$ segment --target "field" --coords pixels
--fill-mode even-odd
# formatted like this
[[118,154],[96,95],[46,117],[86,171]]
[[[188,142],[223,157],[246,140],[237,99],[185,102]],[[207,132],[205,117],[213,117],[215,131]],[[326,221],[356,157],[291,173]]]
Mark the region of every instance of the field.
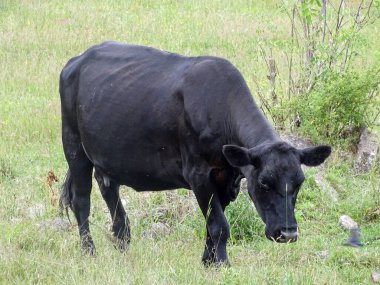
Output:
[[[62,149],[60,129],[60,104],[58,90],[59,73],[68,59],[81,53],[90,46],[110,39],[118,41],[151,46],[186,55],[213,55],[227,58],[241,71],[256,98],[254,76],[267,87],[267,72],[261,49],[272,49],[274,56],[281,56],[289,47],[289,20],[281,9],[281,1],[229,1],[225,0],[215,1],[74,1],[0,0],[0,265],[0,284],[371,284],[371,272],[380,271],[380,183],[378,167],[367,174],[355,174],[351,155],[337,149],[323,168],[305,170],[306,180],[299,196],[296,213],[300,229],[300,241],[292,244],[275,244],[264,238],[264,227],[246,193],[241,193],[236,201],[226,210],[233,234],[228,249],[231,267],[215,268],[204,268],[200,260],[204,245],[204,221],[192,195],[182,189],[171,192],[138,194],[124,186],[122,194],[131,223],[132,241],[125,255],[116,251],[109,240],[109,216],[95,182],[92,195],[91,228],[97,252],[93,258],[82,255],[79,249],[79,237],[75,225],[68,231],[43,230],[38,228],[39,223],[59,216],[58,207],[50,202],[47,178],[48,172],[53,171],[60,181],[52,185],[54,192],[59,193],[67,168]],[[361,68],[365,69],[367,64],[380,61],[380,27],[379,21],[363,30],[360,41],[356,42]],[[364,247],[358,248],[340,246],[348,237],[348,233],[339,227],[338,221],[341,214],[348,214],[360,224]],[[150,239],[146,234],[155,222],[167,223],[169,233]],[[320,172],[338,194],[337,202],[322,187],[318,187],[314,178]],[[286,63],[278,61],[279,69]]]

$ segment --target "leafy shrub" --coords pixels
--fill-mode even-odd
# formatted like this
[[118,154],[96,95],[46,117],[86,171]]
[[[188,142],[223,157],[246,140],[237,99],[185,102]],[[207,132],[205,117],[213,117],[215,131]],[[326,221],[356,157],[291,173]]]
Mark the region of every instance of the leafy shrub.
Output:
[[[330,142],[330,144],[347,146],[358,138],[360,127],[371,127],[374,117],[373,108],[376,103],[375,91],[379,82],[379,70],[369,70],[368,63],[368,55],[362,51],[361,47],[367,45],[368,38],[363,33],[365,28],[377,23],[380,8],[379,1],[365,0],[350,4],[348,9],[346,1],[295,0],[297,1],[283,1],[282,10],[289,21],[289,31],[291,38],[289,49],[281,48],[281,52],[287,57],[280,60],[273,55],[271,46],[270,55],[262,47],[262,52],[268,71],[267,77],[269,90],[266,94],[260,84],[259,80],[255,80],[263,111],[270,116],[277,128],[285,130],[301,124],[301,132],[309,137],[315,142]],[[373,66],[378,66],[379,57],[375,54],[371,60]],[[282,67],[280,62],[287,62]],[[367,70],[363,75],[360,70]]]
[[290,104],[290,108],[301,119],[300,129],[303,134],[309,137],[316,142],[321,141],[328,142],[332,144],[342,143],[343,141],[352,142],[358,138],[360,128],[366,126],[371,127],[373,124],[374,112],[379,103],[375,93],[379,83],[378,75],[380,70],[371,70],[363,73],[353,72],[338,73],[330,72],[326,73],[317,81],[313,90],[304,96],[294,97]]

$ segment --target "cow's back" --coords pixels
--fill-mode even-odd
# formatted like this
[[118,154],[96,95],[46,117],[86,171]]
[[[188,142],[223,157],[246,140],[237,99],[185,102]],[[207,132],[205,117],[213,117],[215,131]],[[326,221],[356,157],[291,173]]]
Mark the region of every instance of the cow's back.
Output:
[[217,161],[222,161],[221,152],[222,144],[233,143],[234,127],[232,110],[242,110],[233,105],[239,102],[247,105],[253,101],[240,73],[228,61],[213,57],[185,57],[147,47],[119,44],[114,42],[107,42],[91,48],[79,56],[70,60],[62,71],[60,84],[63,118],[69,118],[78,130],[83,145],[93,164],[122,184],[128,185],[136,189],[168,189],[188,186],[183,176],[184,157],[192,156],[197,152],[205,155],[202,159]]
[[76,122],[83,146],[94,165],[116,179],[121,184],[125,184],[138,189],[167,189],[187,186],[182,176],[180,151],[178,139],[179,127],[179,120],[183,111],[183,103],[179,90],[183,76],[192,63],[192,59],[146,47],[125,45],[112,42],[107,42],[91,48],[81,55],[69,61],[62,72],[60,85],[63,117],[69,117]]

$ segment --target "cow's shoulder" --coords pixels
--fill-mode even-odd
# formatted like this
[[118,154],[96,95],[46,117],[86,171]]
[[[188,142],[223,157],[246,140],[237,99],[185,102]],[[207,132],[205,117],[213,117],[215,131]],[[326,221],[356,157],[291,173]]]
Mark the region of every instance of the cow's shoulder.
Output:
[[246,85],[243,76],[235,66],[229,61],[222,58],[211,56],[200,56],[202,57],[189,58],[192,62],[191,68],[188,69],[184,77],[185,86],[190,86],[191,88],[200,89],[198,94],[206,93],[210,96],[224,97],[225,96],[230,95],[230,91],[237,90]]
[[240,74],[239,72],[233,64],[229,61],[223,58],[212,56],[200,56],[192,59],[193,63],[193,64],[190,75],[196,75],[200,73],[207,73],[210,75],[208,76],[213,76],[221,74],[227,74],[231,75],[236,74]]

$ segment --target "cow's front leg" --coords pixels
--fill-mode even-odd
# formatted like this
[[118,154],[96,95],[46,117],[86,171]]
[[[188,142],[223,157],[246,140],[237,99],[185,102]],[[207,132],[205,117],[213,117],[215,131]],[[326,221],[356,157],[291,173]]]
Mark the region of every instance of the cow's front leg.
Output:
[[210,206],[207,211],[205,216],[206,218],[206,225],[208,233],[206,240],[206,249],[208,253],[204,254],[205,259],[202,260],[205,265],[213,264],[222,265],[229,265],[226,247],[230,234],[229,230],[229,226],[219,201],[218,197],[211,197],[211,201]]
[[194,175],[192,181],[193,189],[199,205],[206,220],[207,233],[205,251],[202,260],[205,265],[216,264],[218,265],[229,264],[226,248],[228,237],[229,239],[229,226],[224,213],[223,208],[214,185],[209,181],[207,176],[200,174],[198,175]]
[[207,234],[206,239],[206,243],[204,253],[202,258],[202,262],[206,265],[209,265],[214,263],[215,261],[215,250],[216,250],[213,242],[212,241],[211,237],[207,228],[207,226],[206,225],[206,230]]

